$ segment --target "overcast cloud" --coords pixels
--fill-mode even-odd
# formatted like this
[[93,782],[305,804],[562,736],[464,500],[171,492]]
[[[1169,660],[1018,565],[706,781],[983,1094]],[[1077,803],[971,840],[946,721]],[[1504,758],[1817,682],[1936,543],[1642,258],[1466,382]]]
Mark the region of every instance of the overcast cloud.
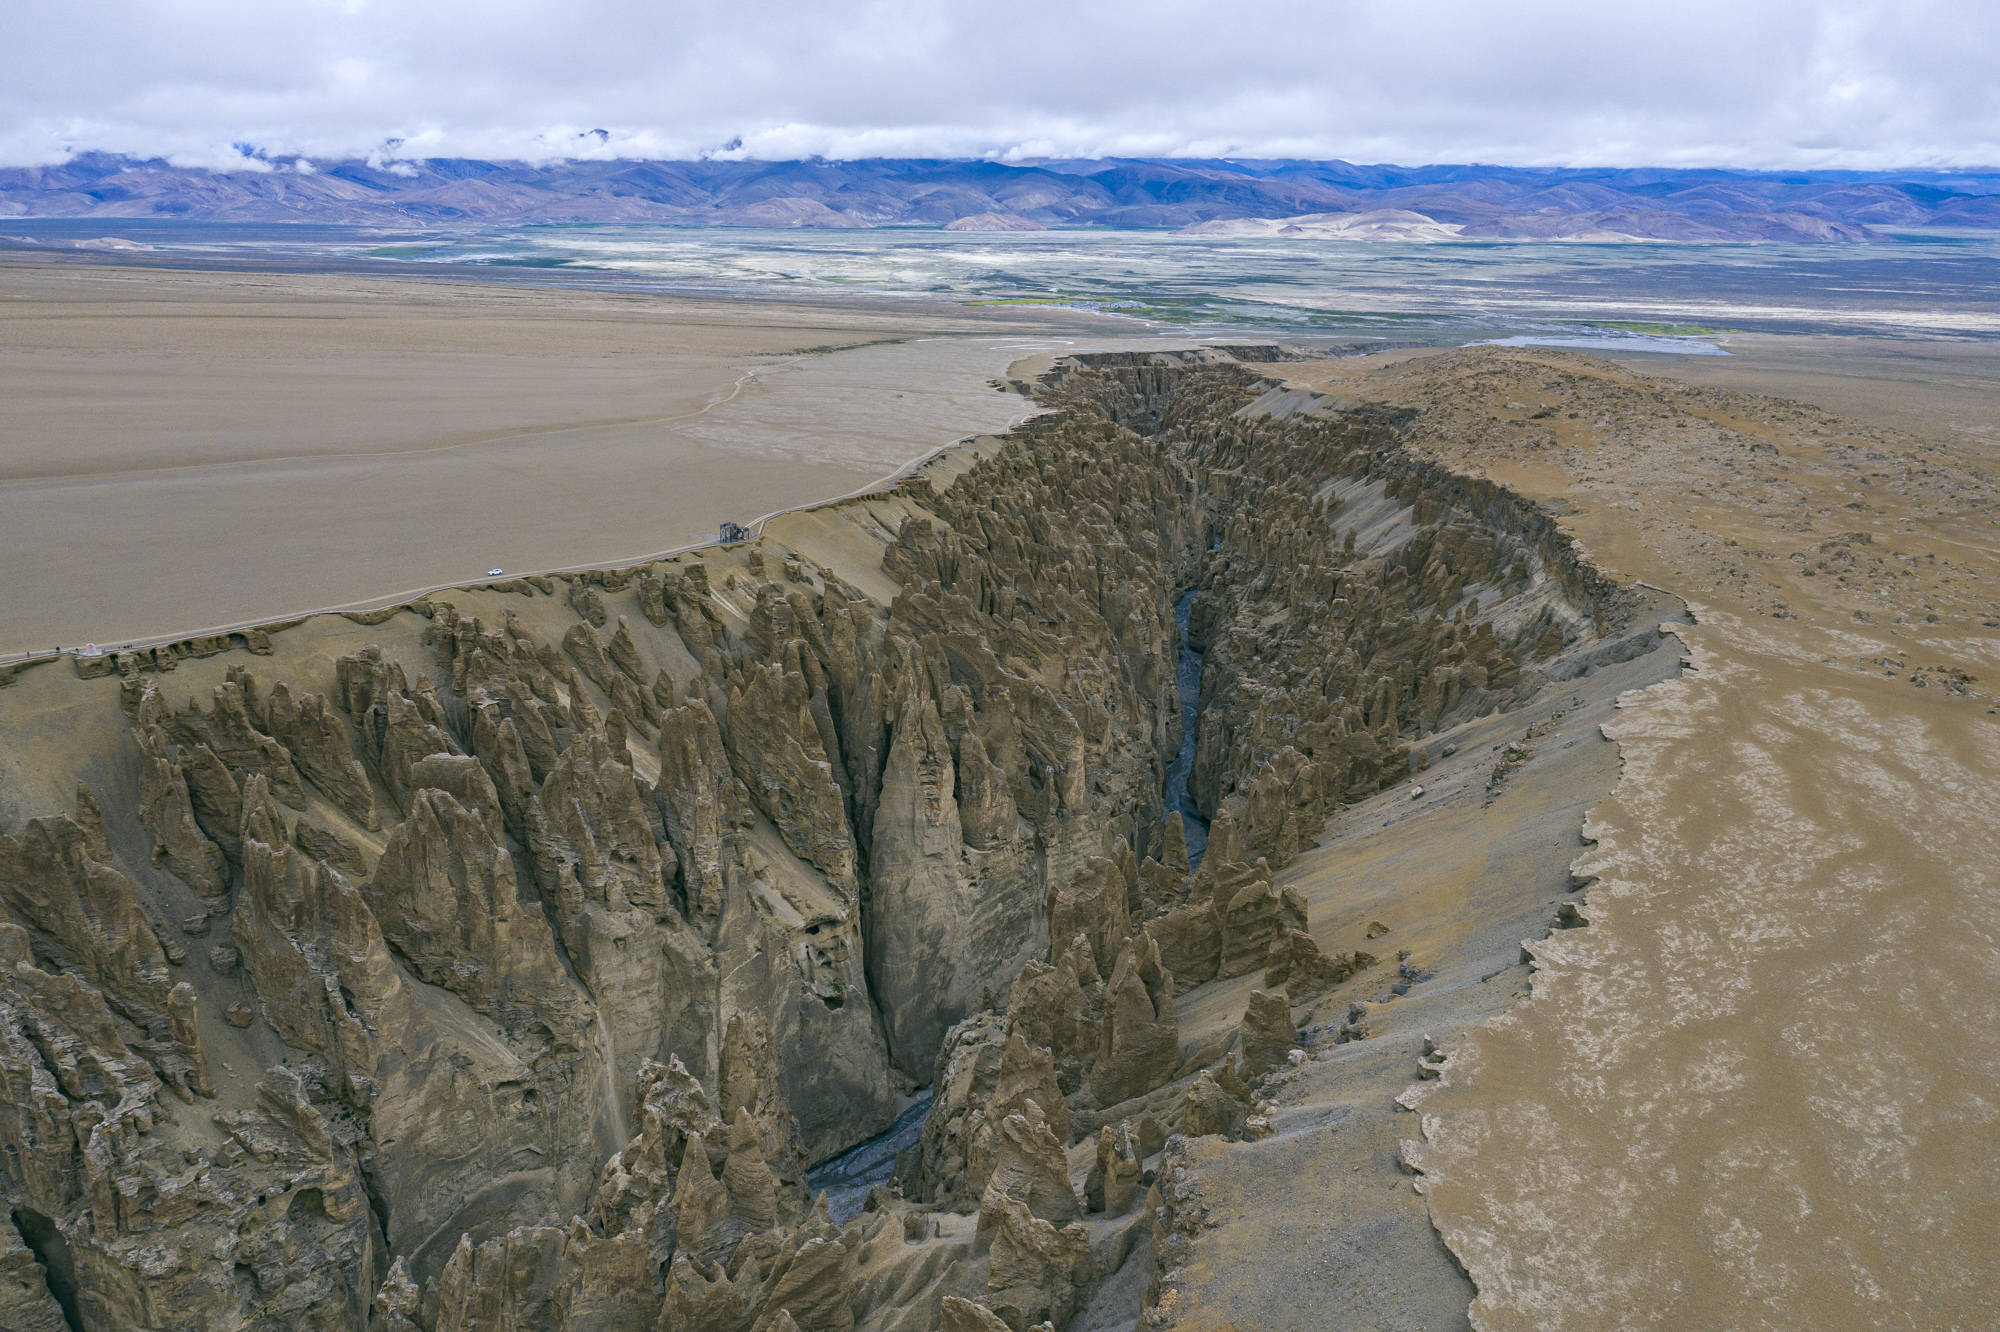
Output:
[[1975,0],[1652,0],[1370,0],[1254,6],[1175,0],[988,4],[751,0],[699,5],[606,0],[102,0],[65,7],[0,0],[0,162],[47,163],[89,149],[167,156],[185,165],[242,163],[232,144],[251,144],[273,157],[598,157],[1129,156],[1338,157],[1356,161],[1878,168],[2000,164],[2000,6]]

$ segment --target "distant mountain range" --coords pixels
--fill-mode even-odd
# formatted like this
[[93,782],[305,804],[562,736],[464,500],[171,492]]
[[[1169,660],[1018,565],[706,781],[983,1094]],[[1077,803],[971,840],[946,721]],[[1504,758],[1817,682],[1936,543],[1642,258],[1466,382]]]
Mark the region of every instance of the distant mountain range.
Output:
[[1339,161],[1069,160],[1024,163],[894,159],[770,162],[571,161],[546,164],[449,159],[386,163],[273,161],[264,169],[217,171],[105,154],[84,154],[52,167],[0,168],[0,218],[174,218],[209,221],[381,224],[655,222],[689,226],[838,227],[929,226],[968,230],[1030,230],[1040,227],[1200,228],[1225,234],[1399,236],[1411,239],[1626,239],[1824,242],[1867,240],[1880,228],[2000,228],[2000,172],[1749,172],[1718,170],[1359,166]]

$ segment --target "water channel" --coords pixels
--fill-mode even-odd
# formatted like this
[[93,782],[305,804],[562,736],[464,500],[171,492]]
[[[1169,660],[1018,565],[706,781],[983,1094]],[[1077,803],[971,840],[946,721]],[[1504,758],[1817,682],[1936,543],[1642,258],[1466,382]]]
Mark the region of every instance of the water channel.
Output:
[[1204,855],[1209,833],[1209,823],[1202,815],[1189,794],[1188,783],[1195,752],[1199,694],[1205,654],[1191,646],[1188,630],[1194,591],[1190,589],[1177,600],[1175,611],[1179,635],[1177,682],[1182,728],[1181,746],[1166,774],[1164,809],[1169,814],[1177,810],[1182,814],[1190,865],[1199,866]]
[[[931,1104],[932,1090],[926,1087],[886,1131],[811,1169],[807,1181],[812,1192],[827,1191],[830,1215],[838,1225],[860,1212],[872,1187],[890,1182],[898,1154],[918,1142]],[[1182,726],[1181,745],[1166,775],[1164,806],[1168,813],[1178,810],[1183,816],[1190,864],[1198,867],[1206,848],[1210,827],[1191,799],[1187,787],[1196,745],[1196,722],[1204,655],[1190,644],[1188,629],[1194,591],[1190,590],[1177,600],[1175,612],[1179,635],[1177,686]]]
[[809,1170],[808,1187],[815,1194],[825,1189],[832,1221],[840,1225],[860,1212],[872,1187],[890,1182],[898,1154],[919,1142],[932,1099],[931,1088],[923,1088],[915,1101],[898,1115],[890,1129]]

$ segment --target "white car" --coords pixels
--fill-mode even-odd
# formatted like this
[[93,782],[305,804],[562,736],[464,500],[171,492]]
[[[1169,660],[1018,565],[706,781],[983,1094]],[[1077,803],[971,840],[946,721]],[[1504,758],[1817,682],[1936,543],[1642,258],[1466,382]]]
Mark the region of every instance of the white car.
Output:
[[494,577],[501,576],[505,571],[498,567],[488,570],[488,577]]

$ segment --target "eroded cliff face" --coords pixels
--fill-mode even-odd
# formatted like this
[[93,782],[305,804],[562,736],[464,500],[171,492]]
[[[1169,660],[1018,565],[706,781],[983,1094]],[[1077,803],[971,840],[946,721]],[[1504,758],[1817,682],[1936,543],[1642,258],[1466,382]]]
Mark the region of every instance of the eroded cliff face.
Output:
[[[20,1326],[780,1329],[1061,1325],[1152,1233],[1145,1193],[1166,1134],[1259,1133],[1253,1078],[1284,1058],[1292,1003],[1371,967],[1372,957],[1321,953],[1301,901],[1273,883],[1333,810],[1409,774],[1413,739],[1532,693],[1543,661],[1601,632],[1620,604],[1532,507],[1404,455],[1390,415],[1303,416],[1227,357],[1190,354],[1065,363],[1042,387],[1056,411],[878,496],[777,523],[759,542],[635,569],[464,589],[356,623],[332,617],[228,642],[122,656],[93,681],[24,677],[0,713],[84,720],[51,762],[77,795],[0,838],[0,1182],[12,1209],[0,1237]],[[854,1219],[808,1199],[804,1168],[886,1127],[912,1088],[935,1087],[922,1142]],[[1189,588],[1207,665],[1191,789],[1213,832],[1198,873],[1161,801],[1165,767],[1180,745],[1174,603]],[[1209,981],[1256,974],[1267,990],[1245,1018],[1241,1057],[1182,1039],[1175,997]]]

